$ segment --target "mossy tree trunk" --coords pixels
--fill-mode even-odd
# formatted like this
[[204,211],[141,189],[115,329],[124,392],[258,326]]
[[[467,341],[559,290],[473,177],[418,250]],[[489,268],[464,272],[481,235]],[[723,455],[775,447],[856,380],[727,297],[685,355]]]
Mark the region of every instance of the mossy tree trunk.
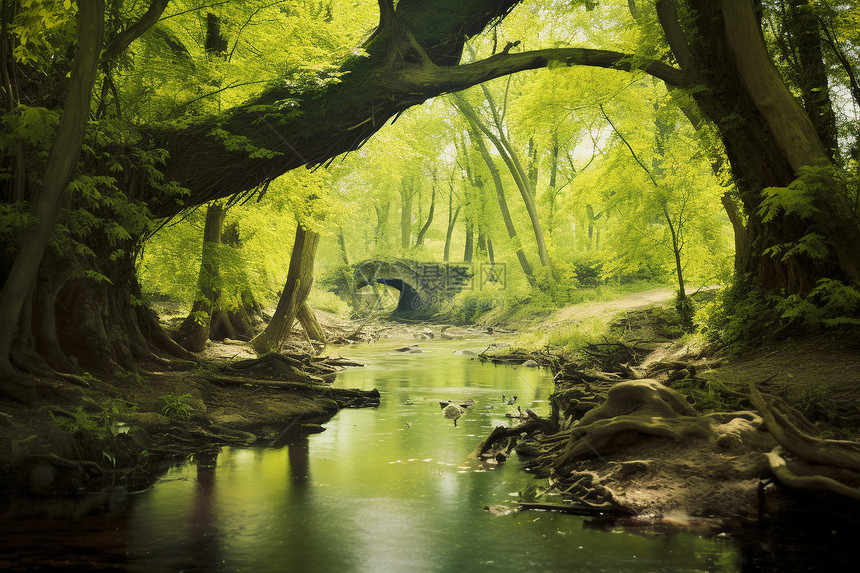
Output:
[[[296,230],[295,239],[285,286],[280,297],[276,310],[265,330],[252,339],[251,344],[255,351],[261,354],[277,351],[289,335],[300,309],[304,306],[312,285],[315,255],[320,237],[317,232],[304,228],[300,223]],[[306,316],[310,309],[301,311]],[[306,326],[306,332],[310,333]]]
[[77,23],[80,39],[78,43],[70,75],[62,116],[56,138],[51,148],[41,176],[41,185],[31,198],[31,213],[35,221],[20,242],[14,262],[0,292],[0,372],[11,372],[10,356],[13,340],[19,325],[24,327],[18,340],[26,345],[30,334],[24,331],[30,326],[28,317],[31,311],[41,263],[59,215],[62,204],[62,196],[75,171],[84,140],[92,93],[99,65],[99,58],[103,45],[104,20],[105,8],[103,0],[82,0],[79,6]]
[[201,261],[198,277],[198,294],[190,312],[179,328],[175,338],[184,348],[194,352],[202,351],[210,337],[210,326],[212,322],[213,311],[218,305],[221,294],[220,258],[221,238],[222,229],[226,213],[222,205],[216,201],[207,206],[204,226]]

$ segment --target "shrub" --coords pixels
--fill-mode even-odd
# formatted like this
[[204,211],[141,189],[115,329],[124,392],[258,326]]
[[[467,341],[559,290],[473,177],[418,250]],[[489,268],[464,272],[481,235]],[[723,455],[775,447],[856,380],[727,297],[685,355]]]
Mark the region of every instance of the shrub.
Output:
[[165,403],[161,411],[162,415],[173,420],[188,420],[194,409],[187,401],[192,397],[188,393],[181,395],[168,394],[161,397]]

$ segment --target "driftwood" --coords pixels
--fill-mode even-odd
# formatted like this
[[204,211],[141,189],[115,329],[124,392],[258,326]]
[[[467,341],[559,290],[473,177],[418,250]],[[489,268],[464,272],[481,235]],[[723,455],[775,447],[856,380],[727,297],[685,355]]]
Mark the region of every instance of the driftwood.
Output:
[[[498,457],[500,453],[505,459],[516,444],[509,439],[525,434],[530,434],[538,432],[549,434],[557,431],[557,426],[550,421],[542,419],[527,410],[531,418],[526,422],[513,428],[498,426],[476,448],[467,458],[472,459],[479,459],[491,457]],[[501,446],[497,447],[502,440],[509,440]]]
[[570,503],[517,502],[513,503],[523,510],[532,510],[553,511],[579,515],[605,515],[607,514],[628,516],[636,514],[630,509],[610,502],[600,503],[590,503],[586,502]]
[[273,380],[246,377],[217,375],[210,375],[206,377],[207,381],[216,384],[238,386],[244,386],[246,385],[267,387],[296,392],[309,393],[317,392],[321,388],[326,388],[321,381],[317,383],[313,383],[306,381],[295,381]]

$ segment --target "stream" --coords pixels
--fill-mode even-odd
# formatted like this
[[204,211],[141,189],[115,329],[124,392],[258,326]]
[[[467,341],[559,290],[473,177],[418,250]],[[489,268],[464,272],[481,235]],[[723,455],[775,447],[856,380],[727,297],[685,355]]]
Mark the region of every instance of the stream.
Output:
[[[465,458],[495,426],[511,424],[505,413],[516,412],[516,404],[546,415],[553,380],[546,370],[490,365],[454,353],[458,350],[482,351],[487,341],[427,341],[420,344],[424,353],[399,353],[393,343],[349,347],[335,350],[366,365],[339,373],[336,386],[380,389],[383,398],[379,409],[342,410],[326,426],[326,432],[301,438],[281,449],[223,447],[217,455],[202,455],[168,471],[149,491],[129,496],[118,495],[106,514],[19,523],[3,535],[0,563],[5,570],[117,570],[153,573],[163,571],[345,572],[562,571],[738,571],[739,555],[733,540],[706,538],[689,533],[649,536],[615,529],[602,530],[585,517],[534,511],[497,516],[483,508],[512,501],[533,479],[520,469],[516,455],[500,466],[487,466]],[[439,401],[475,401],[456,424],[442,415]],[[501,395],[518,397],[514,406],[502,402]]]

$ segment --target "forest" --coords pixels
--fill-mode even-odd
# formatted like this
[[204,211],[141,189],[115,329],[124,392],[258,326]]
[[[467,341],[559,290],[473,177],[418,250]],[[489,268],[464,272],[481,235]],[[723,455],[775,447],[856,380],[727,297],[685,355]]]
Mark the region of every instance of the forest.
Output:
[[[231,447],[289,449],[289,466],[307,466],[307,441],[350,408],[386,412],[385,376],[344,388],[341,379],[388,353],[443,369],[454,358],[520,372],[534,366],[553,378],[534,406],[515,396],[490,403],[437,380],[444,419],[466,426],[482,407],[508,418],[478,427],[459,458],[495,467],[514,454],[542,484],[521,490],[515,511],[538,509],[629,520],[681,511],[687,530],[709,518],[708,534],[725,533],[738,515],[769,514],[777,524],[794,523],[776,508],[829,508],[823,522],[855,525],[860,486],[860,405],[854,395],[860,368],[860,5],[826,0],[0,0],[0,95],[3,107],[0,146],[0,474],[7,484],[1,532],[19,532],[15,508],[35,494],[49,500],[72,492],[146,489],[181,460],[228,459]],[[722,571],[750,562],[748,543],[715,549]],[[825,543],[837,568],[848,541],[836,534]],[[52,564],[57,557],[34,551],[27,563]],[[0,563],[8,568],[25,554],[2,553]],[[644,487],[663,493],[638,497]]]

